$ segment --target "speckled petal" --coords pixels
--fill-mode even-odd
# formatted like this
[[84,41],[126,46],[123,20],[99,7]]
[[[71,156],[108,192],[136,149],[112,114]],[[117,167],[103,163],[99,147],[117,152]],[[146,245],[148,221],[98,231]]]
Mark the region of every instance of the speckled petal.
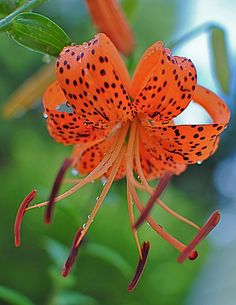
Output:
[[[186,168],[185,162],[183,162],[183,158],[180,156],[164,150],[161,144],[161,140],[155,137],[151,137],[144,129],[145,128],[140,127],[140,159],[143,171],[146,178],[151,180],[159,177],[163,175],[167,171],[171,172],[177,175],[183,172]],[[160,141],[160,143],[157,142]]]
[[147,114],[149,120],[158,121],[168,121],[180,114],[188,105],[192,98],[196,85],[197,77],[195,67],[189,59],[172,55],[170,50],[165,48],[162,42],[156,42],[145,52],[138,65],[134,74],[131,90],[131,95],[134,100],[134,105],[138,113]]
[[93,124],[94,127],[106,129],[120,122],[126,123],[129,120],[133,119],[134,114],[128,92],[130,85],[130,81],[128,73],[124,64],[118,52],[108,37],[104,34],[98,34],[90,42],[77,46],[73,46],[65,47],[59,56],[57,63],[57,76],[61,87],[69,103],[80,119],[84,119],[89,124]]
[[[96,140],[103,137],[110,130],[100,130],[96,129],[91,125],[86,125],[85,121],[80,119],[77,115],[70,107],[66,106],[67,101],[57,81],[49,86],[45,93],[43,98],[44,110],[44,116],[47,117],[47,125],[50,135],[57,141],[66,145],[81,143],[84,143]],[[63,106],[67,111],[59,109]]]
[[219,143],[219,136],[227,125],[229,121],[229,111],[225,103],[211,91],[200,86],[197,86],[193,96],[194,101],[204,107],[212,118],[213,122],[212,124],[179,125],[170,124],[163,126],[145,127],[145,129],[152,137],[153,142],[161,145],[165,151],[171,152],[177,156],[182,156],[183,160],[188,164],[200,162],[206,159],[216,151]]

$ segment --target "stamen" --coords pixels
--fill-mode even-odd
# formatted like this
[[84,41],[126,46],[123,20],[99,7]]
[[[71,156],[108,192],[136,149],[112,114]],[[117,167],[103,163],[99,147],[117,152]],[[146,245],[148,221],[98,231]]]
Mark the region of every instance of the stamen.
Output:
[[[121,130],[120,135],[117,140],[111,148],[107,153],[103,159],[94,170],[70,189],[62,194],[54,198],[54,203],[66,198],[71,195],[73,194],[86,184],[104,175],[107,171],[113,164],[119,154],[125,140],[125,138],[129,128],[129,124],[126,124]],[[30,207],[26,209],[28,210],[48,205],[48,200],[44,202],[40,203]]]
[[179,263],[183,263],[188,256],[189,258],[190,252],[192,252],[200,242],[203,239],[213,230],[218,223],[220,219],[220,214],[218,210],[216,210],[210,217],[206,223],[201,229],[199,232],[186,248],[183,251],[179,257],[178,260]]
[[128,209],[130,221],[133,235],[139,252],[141,259],[142,257],[142,253],[138,237],[137,231],[134,227],[134,223],[135,223],[133,207],[132,196],[130,192],[129,193],[128,180],[127,183],[127,195]]
[[113,182],[119,169],[120,164],[124,156],[126,146],[123,146],[122,149],[113,166],[110,174],[106,184],[103,189],[98,199],[94,208],[90,214],[90,216],[89,218],[83,227],[83,231],[82,229],[81,234],[79,237],[77,241],[77,243],[78,245],[86,234],[95,217],[101,206]]
[[14,226],[15,245],[17,247],[19,247],[21,243],[20,231],[21,227],[22,220],[27,208],[31,202],[35,197],[37,193],[37,190],[34,189],[27,195],[21,204],[17,212],[17,213]]
[[128,286],[128,291],[133,291],[137,285],[139,281],[144,270],[145,265],[147,260],[148,252],[149,254],[150,245],[149,241],[143,243],[141,251],[142,255],[143,256],[140,256],[138,264],[133,277],[131,281]]
[[77,243],[81,235],[83,229],[81,228],[79,228],[76,233],[73,242],[72,247],[71,247],[69,255],[65,263],[61,273],[62,275],[62,276],[66,277],[70,272],[73,265],[78,255],[79,247],[81,243]]
[[[144,209],[143,205],[139,198],[135,189],[135,185],[133,183],[134,178],[133,173],[133,168],[134,146],[134,142],[137,130],[137,122],[135,119],[132,123],[131,128],[128,144],[126,156],[126,174],[128,191],[131,195],[134,200],[134,202],[136,206],[140,212],[141,214]],[[177,240],[169,234],[149,216],[147,216],[147,221],[153,229],[154,230],[164,239],[171,244],[177,249],[181,252],[185,249],[185,245]]]
[[156,201],[164,191],[173,175],[171,172],[166,172],[160,179],[160,180],[157,186],[149,200],[146,206],[136,223],[135,226],[136,229],[144,222],[151,210]]
[[[145,177],[141,164],[140,160],[139,143],[139,134],[138,131],[136,135],[135,146],[135,160],[137,171],[143,186],[148,193],[152,196],[153,192],[153,190],[149,184],[148,183]],[[200,227],[196,224],[181,215],[180,215],[170,208],[159,199],[156,200],[156,201],[158,205],[159,205],[168,213],[174,217],[184,222],[193,227],[197,230],[200,230]],[[139,187],[137,186],[135,185],[135,187]]]
[[67,170],[70,166],[72,162],[72,159],[70,158],[66,158],[63,163],[57,175],[50,194],[46,211],[45,210],[45,215],[44,220],[46,224],[49,224],[51,221],[52,217],[53,207],[55,202],[55,198],[57,195],[62,182],[64,176]]

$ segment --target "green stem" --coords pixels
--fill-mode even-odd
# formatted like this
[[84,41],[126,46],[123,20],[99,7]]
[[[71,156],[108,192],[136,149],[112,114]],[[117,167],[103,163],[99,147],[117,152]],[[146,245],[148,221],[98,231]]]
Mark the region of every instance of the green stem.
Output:
[[46,1],[44,0],[32,0],[21,6],[9,15],[5,17],[5,18],[0,21],[0,33],[3,32],[7,31],[10,28],[11,22],[15,16],[16,17],[19,14],[23,12],[31,10],[35,7]]
[[217,24],[213,23],[205,23],[195,28],[191,31],[184,35],[178,39],[167,44],[167,47],[171,49],[173,49],[182,44],[198,36],[203,33],[205,33],[213,29],[214,28],[219,27]]

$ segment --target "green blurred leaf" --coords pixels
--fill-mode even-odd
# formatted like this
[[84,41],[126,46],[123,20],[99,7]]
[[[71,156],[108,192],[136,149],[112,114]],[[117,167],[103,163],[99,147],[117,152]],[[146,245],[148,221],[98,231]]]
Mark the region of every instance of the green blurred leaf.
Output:
[[11,37],[17,42],[23,46],[35,51],[48,54],[54,56],[58,56],[63,47],[71,44],[71,40],[63,30],[56,24],[48,18],[39,14],[31,13],[23,13],[18,15],[14,18],[8,31]]
[[77,292],[66,290],[68,291],[62,291],[56,296],[54,300],[54,304],[61,305],[98,305],[98,302],[93,298]]
[[133,17],[137,9],[138,5],[138,0],[122,0],[121,3],[121,5],[124,10],[126,14],[129,19]]
[[129,276],[132,271],[131,267],[125,259],[119,254],[113,250],[105,246],[93,243],[88,242],[84,245],[83,250],[85,253],[98,258],[102,259],[107,262],[114,266],[116,268],[125,276]]
[[34,305],[34,303],[29,299],[25,296],[14,290],[3,286],[0,286],[0,300],[2,300],[8,302],[9,304],[20,305]]
[[218,27],[212,27],[210,37],[211,41],[212,53],[212,58],[217,79],[221,87],[224,92],[229,92],[230,72],[228,57],[227,42],[226,44],[225,32],[222,28]]
[[59,242],[51,238],[47,237],[46,237],[43,242],[43,247],[47,252],[48,254],[55,264],[57,266],[61,269],[64,264],[65,260],[66,260],[69,253],[69,249]]
[[66,278],[62,276],[60,271],[58,267],[52,267],[50,268],[49,269],[49,274],[51,278],[54,285],[54,287],[58,287],[58,289],[69,288],[73,287],[75,284],[76,280],[75,276],[72,275],[74,274],[70,274],[70,276]]
[[0,13],[9,14],[20,6],[25,4],[28,1],[24,0],[0,0]]

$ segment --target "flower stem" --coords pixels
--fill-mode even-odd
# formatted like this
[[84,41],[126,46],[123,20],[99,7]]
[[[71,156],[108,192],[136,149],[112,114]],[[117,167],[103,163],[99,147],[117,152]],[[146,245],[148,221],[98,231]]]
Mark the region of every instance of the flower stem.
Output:
[[186,42],[198,36],[211,30],[216,27],[220,27],[217,24],[213,23],[209,23],[207,22],[195,28],[178,39],[174,41],[169,42],[167,45],[167,46],[169,49],[173,49]]
[[13,12],[4,18],[0,21],[0,33],[3,32],[7,31],[11,26],[11,23],[14,17],[15,17],[19,14],[23,12],[31,10],[35,7],[46,1],[44,0],[31,0],[26,3],[18,8]]

